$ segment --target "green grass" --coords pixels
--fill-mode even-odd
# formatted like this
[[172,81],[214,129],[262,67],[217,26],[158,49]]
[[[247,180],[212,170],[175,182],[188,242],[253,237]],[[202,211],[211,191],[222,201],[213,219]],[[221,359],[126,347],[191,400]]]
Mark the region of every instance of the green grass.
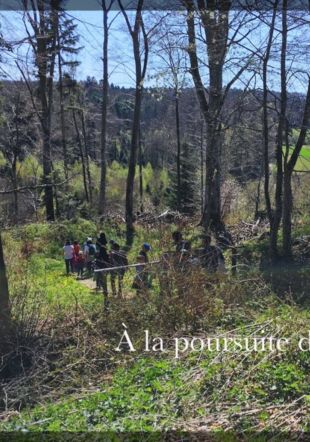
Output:
[[[309,171],[310,169],[310,145],[305,145],[301,150],[300,154],[296,163],[294,170],[302,172],[305,171]],[[290,153],[292,153],[293,149],[292,147],[290,150]],[[283,149],[284,153],[285,151],[285,146]]]
[[[178,361],[170,348],[165,354],[148,354],[139,351],[131,357],[114,351],[115,343],[119,341],[123,320],[130,327],[137,327],[133,332],[135,340],[148,325],[155,333],[158,325],[152,315],[156,313],[153,303],[146,304],[131,302],[110,311],[108,316],[102,315],[102,296],[93,294],[73,277],[66,277],[62,253],[63,238],[74,236],[81,240],[90,234],[94,236],[102,228],[109,236],[123,244],[125,239],[124,229],[115,230],[110,225],[96,226],[92,222],[79,220],[76,224],[67,222],[60,224],[35,224],[13,230],[5,235],[5,249],[8,262],[11,289],[16,299],[26,286],[31,308],[41,302],[43,317],[51,318],[59,313],[74,314],[74,310],[82,308],[87,315],[79,325],[78,345],[73,331],[68,345],[61,354],[66,363],[59,359],[50,375],[59,380],[52,386],[54,400],[37,400],[37,405],[25,407],[19,416],[10,418],[7,422],[0,422],[0,431],[16,431],[31,432],[52,431],[156,432],[175,429],[199,428],[198,422],[219,435],[226,424],[239,431],[245,431],[258,424],[259,428],[273,429],[275,410],[299,400],[298,406],[306,406],[310,401],[310,352],[299,352],[295,344],[282,354],[263,353],[235,354],[224,353],[216,355],[209,352],[184,354]],[[245,293],[248,299],[238,298],[240,288],[236,281],[221,281],[215,296],[221,296],[229,285],[235,304],[222,305],[223,309],[217,319],[206,323],[207,332],[222,335],[237,327],[239,335],[262,334],[269,336],[297,337],[306,334],[310,327],[310,311],[287,305],[271,296],[267,288],[257,285],[257,274],[247,273],[243,276],[249,289]],[[133,247],[129,254],[129,261],[133,263],[142,243],[147,240],[153,247],[150,259],[159,258],[161,251],[171,247],[171,232],[175,226],[165,226],[160,229],[138,227]],[[106,359],[111,366],[108,379],[104,381],[101,375],[102,365],[93,371],[83,359],[83,348],[79,346],[80,337],[94,332],[93,339],[86,342],[95,345],[89,362]],[[267,250],[268,241],[244,243],[244,250],[255,262]],[[22,246],[25,239],[33,246],[33,253],[29,260],[19,261]],[[184,233],[198,246],[198,229],[188,230]],[[126,292],[131,290],[132,274],[128,273],[125,280]],[[301,416],[298,429],[305,429],[307,424],[305,416]],[[155,281],[151,302],[158,295],[158,283]],[[252,416],[246,413],[253,408],[259,410]],[[63,372],[68,374],[68,380],[58,375]],[[64,395],[61,382],[65,384],[65,390],[69,394]],[[250,291],[257,291],[250,300]]]
[[[113,431],[117,432],[156,431],[170,430],[174,428],[185,429],[187,422],[207,421],[211,414],[215,417],[210,429],[221,430],[221,406],[223,415],[238,427],[250,428],[253,422],[267,428],[269,420],[276,409],[300,400],[299,405],[310,399],[310,353],[297,351],[295,342],[291,350],[280,354],[264,353],[249,353],[233,355],[224,353],[219,360],[210,352],[186,354],[180,361],[174,360],[170,353],[161,357],[139,357],[130,367],[120,368],[115,371],[112,381],[97,387],[97,392],[87,394],[73,395],[54,403],[46,403],[24,411],[20,416],[0,425],[0,431]],[[259,317],[250,329],[241,327],[238,333],[246,333],[265,327],[264,333],[268,336],[280,330],[282,336],[300,336],[310,325],[309,313],[302,312],[294,308],[285,306],[267,311]],[[247,421],[237,416],[253,408],[258,409],[254,419]],[[270,412],[265,407],[274,404],[274,409]]]

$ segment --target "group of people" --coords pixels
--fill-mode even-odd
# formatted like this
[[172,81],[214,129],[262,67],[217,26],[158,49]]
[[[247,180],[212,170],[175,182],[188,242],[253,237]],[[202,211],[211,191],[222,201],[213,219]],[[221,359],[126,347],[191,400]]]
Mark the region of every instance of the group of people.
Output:
[[197,249],[193,250],[192,249],[190,241],[184,240],[181,232],[175,231],[172,235],[174,242],[175,246],[175,250],[177,254],[180,264],[186,264],[194,266],[199,265],[206,269],[209,273],[222,272],[226,272],[225,265],[225,259],[222,251],[220,247],[215,245],[211,245],[212,239],[210,235],[204,235],[202,238],[202,247]]
[[[101,288],[106,298],[108,295],[108,288],[107,279],[109,274],[111,281],[111,286],[112,294],[122,297],[123,280],[128,266],[128,260],[126,255],[126,251],[121,249],[120,245],[113,240],[107,241],[106,235],[102,232],[94,243],[92,238],[88,237],[82,247],[76,240],[72,244],[68,239],[63,247],[66,270],[67,274],[76,272],[79,278],[95,276],[97,290]],[[221,248],[211,244],[211,236],[206,234],[203,238],[202,247],[199,249],[192,250],[190,241],[183,239],[181,231],[175,231],[172,235],[175,247],[174,255],[181,266],[191,267],[197,265],[201,266],[211,273],[218,272],[225,272],[225,261]],[[149,254],[151,247],[148,243],[144,243],[135,260],[135,269],[136,271],[132,285],[138,294],[151,287],[151,277],[147,267],[149,260]]]
[[[77,273],[78,278],[86,278],[95,277],[97,290],[102,289],[105,296],[108,295],[107,279],[109,274],[111,281],[111,286],[112,294],[122,297],[123,279],[128,265],[128,261],[125,250],[122,250],[119,244],[113,240],[107,241],[106,236],[102,231],[94,243],[92,238],[88,237],[82,247],[76,240],[72,243],[68,239],[63,247],[64,253],[65,266],[67,275],[71,273]],[[148,252],[152,249],[148,243],[144,243],[137,257],[136,274],[133,283],[133,287],[138,291],[148,284],[148,276],[146,272],[143,272],[145,264],[149,263]]]

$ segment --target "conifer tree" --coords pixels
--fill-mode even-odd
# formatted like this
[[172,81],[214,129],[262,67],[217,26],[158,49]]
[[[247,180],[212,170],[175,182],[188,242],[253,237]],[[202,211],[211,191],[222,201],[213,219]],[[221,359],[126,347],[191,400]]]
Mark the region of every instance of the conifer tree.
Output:
[[[174,210],[178,210],[178,205],[181,213],[188,215],[192,215],[196,212],[198,205],[198,198],[197,191],[198,187],[197,176],[197,161],[195,161],[196,154],[192,144],[187,141],[182,142],[180,168],[180,181],[178,184],[178,176],[176,166],[173,169],[170,174],[171,184],[168,200],[170,208]],[[180,188],[179,202],[178,201],[178,189]]]

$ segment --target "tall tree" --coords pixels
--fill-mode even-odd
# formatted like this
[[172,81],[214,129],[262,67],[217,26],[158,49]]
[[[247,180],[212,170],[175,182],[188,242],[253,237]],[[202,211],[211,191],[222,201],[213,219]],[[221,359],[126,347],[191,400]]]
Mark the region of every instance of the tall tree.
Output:
[[[229,22],[229,11],[231,2],[228,0],[221,0],[217,2],[213,0],[206,2],[203,0],[199,0],[197,9],[193,0],[186,0],[188,35],[189,45],[188,49],[192,75],[201,109],[202,114],[206,122],[207,143],[206,156],[205,201],[204,212],[202,222],[206,229],[213,228],[220,231],[223,227],[221,216],[220,194],[221,176],[221,162],[220,158],[222,141],[221,124],[220,116],[223,104],[224,95],[223,84],[223,71],[228,42]],[[208,96],[200,74],[195,27],[195,14],[199,15],[205,34],[208,57],[209,83]]]
[[134,184],[139,143],[141,112],[143,89],[143,85],[145,78],[148,60],[149,51],[148,38],[145,27],[142,14],[143,0],[138,0],[138,2],[135,14],[134,24],[131,25],[128,15],[123,6],[121,1],[119,0],[120,8],[124,17],[132,40],[135,66],[135,96],[133,118],[132,126],[131,145],[128,169],[126,192],[126,215],[127,237],[127,242],[130,246],[133,240],[134,226]]
[[286,69],[287,47],[287,37],[288,33],[287,16],[287,0],[283,0],[282,11],[282,26],[281,33],[282,41],[281,46],[280,65],[281,85],[280,102],[279,119],[277,132],[276,153],[276,178],[275,201],[275,208],[271,225],[270,246],[270,251],[272,259],[275,260],[278,258],[278,233],[282,217],[282,207],[283,177],[283,163],[282,159],[283,151],[283,135],[286,128],[287,120],[286,116],[287,108],[287,73]]
[[158,44],[159,48],[157,56],[162,60],[163,64],[159,75],[165,78],[165,87],[170,86],[172,87],[174,94],[175,124],[177,150],[176,153],[176,165],[177,187],[177,210],[181,211],[181,147],[182,139],[180,119],[180,100],[183,89],[186,83],[186,71],[187,71],[185,54],[183,49],[185,45],[184,37],[176,34],[165,27],[163,29],[163,35],[159,40]]
[[100,185],[99,192],[98,211],[99,215],[105,214],[106,200],[106,161],[107,139],[107,120],[108,98],[109,85],[108,80],[109,76],[108,57],[109,30],[108,15],[114,1],[115,0],[110,0],[108,7],[106,4],[106,0],[102,0],[103,18],[103,55],[102,59],[103,65],[102,97],[101,114],[101,127],[100,150]]
[[76,25],[73,19],[69,17],[66,12],[60,10],[57,31],[57,53],[58,75],[58,83],[60,107],[60,111],[59,115],[60,119],[61,137],[64,167],[64,173],[67,180],[68,176],[68,166],[69,162],[66,130],[65,107],[65,89],[64,81],[65,69],[72,69],[79,65],[78,61],[66,58],[67,55],[77,55],[80,49],[76,46],[79,40],[79,37],[76,33]]
[[310,77],[308,74],[308,86],[300,132],[296,143],[289,157],[289,153],[290,149],[287,145],[284,157],[284,165],[283,172],[284,174],[283,181],[283,254],[285,258],[291,258],[292,254],[292,214],[293,204],[292,181],[292,175],[302,148],[305,143],[306,135],[310,125]]
[[[60,0],[51,0],[51,7],[47,7],[45,0],[39,0],[35,3],[27,0],[23,0],[24,12],[24,22],[29,42],[31,45],[34,53],[37,70],[38,82],[39,108],[37,106],[28,81],[28,88],[31,94],[32,101],[41,125],[42,137],[42,144],[43,182],[45,186],[44,198],[46,211],[46,217],[49,222],[55,219],[53,195],[53,175],[51,145],[51,127],[53,100],[53,92],[55,64],[57,49],[57,32],[59,24],[59,14]],[[20,69],[25,80],[26,80],[24,73]],[[29,26],[32,30],[32,34],[29,28]]]
[[13,203],[14,211],[13,220],[18,223],[19,215],[19,199],[17,189],[20,181],[19,177],[18,162],[23,160],[26,154],[31,152],[31,148],[35,146],[36,135],[33,129],[33,111],[29,113],[26,100],[20,89],[20,84],[14,87],[10,94],[6,94],[3,100],[3,117],[0,128],[0,149],[6,161],[5,171],[9,177],[13,191]]
[[273,11],[268,38],[265,54],[263,56],[263,124],[263,147],[264,169],[264,192],[266,208],[267,214],[271,226],[273,219],[271,204],[269,185],[269,178],[270,174],[269,167],[269,132],[268,109],[268,66],[275,28],[276,15],[277,11],[278,4],[278,0],[275,0],[273,7]]
[[179,183],[177,170],[172,171],[171,178],[172,187],[169,196],[169,204],[172,209],[177,209],[183,214],[191,216],[196,213],[198,197],[197,196],[197,187],[198,182],[197,177],[197,170],[198,158],[197,151],[198,151],[196,143],[191,143],[187,140],[182,143],[180,159],[180,181]]
[[[225,0],[184,0],[187,12],[188,51],[190,63],[190,70],[193,80],[202,115],[206,123],[206,158],[205,193],[204,211],[202,219],[202,224],[207,231],[210,227],[216,231],[226,230],[221,215],[221,157],[223,145],[222,114],[223,106],[230,89],[248,67],[253,59],[253,54],[247,55],[243,54],[230,81],[224,87],[223,76],[227,52],[234,45],[240,45],[247,36],[247,32],[240,37],[240,29],[243,24],[242,20],[237,28],[232,30],[230,38],[229,37],[230,26],[229,15],[231,11],[231,0]],[[195,18],[198,18],[204,33],[202,45],[207,53],[208,87],[204,86],[200,70],[201,64],[198,55]]]

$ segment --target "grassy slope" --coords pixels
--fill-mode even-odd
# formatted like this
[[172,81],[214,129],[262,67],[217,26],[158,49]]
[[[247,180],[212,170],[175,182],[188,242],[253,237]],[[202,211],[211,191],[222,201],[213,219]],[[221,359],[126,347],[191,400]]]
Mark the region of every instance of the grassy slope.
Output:
[[299,157],[296,164],[295,169],[297,171],[309,171],[310,169],[310,145],[307,145],[302,148],[302,149]]
[[[275,428],[281,424],[285,429],[287,416],[296,411],[295,400],[299,409],[297,429],[305,429],[307,425],[307,411],[310,395],[309,384],[310,352],[300,353],[294,345],[290,352],[266,354],[241,354],[232,356],[228,353],[222,353],[216,357],[210,352],[189,354],[177,362],[170,351],[160,356],[143,354],[124,368],[120,368],[112,373],[112,381],[94,386],[98,391],[94,393],[67,396],[55,403],[46,403],[23,411],[21,415],[0,425],[0,430],[63,431],[107,430],[120,431],[149,431],[178,428],[183,429],[207,429],[217,430],[230,427],[238,429],[261,428]],[[60,308],[67,310],[77,303],[89,311],[96,311],[102,298],[91,295],[88,290],[73,279],[64,276],[60,242],[51,241],[52,232],[43,225],[32,230],[32,226],[27,227],[27,236],[36,250],[28,264],[29,284],[33,293],[43,293],[44,299],[43,305],[51,312]],[[252,311],[248,318],[244,315],[238,326],[240,334],[263,332],[267,335],[296,336],[307,333],[310,328],[310,312],[285,305],[278,305],[276,301],[271,308],[263,312],[258,310],[254,316]],[[170,229],[165,229],[161,232],[139,230],[137,240],[129,258],[133,260],[142,242],[146,236],[157,250],[167,239]],[[226,333],[233,327],[229,320],[223,320],[214,331],[218,334]],[[15,238],[21,236],[19,231],[15,237],[6,238],[7,246],[18,244]],[[65,238],[75,226],[64,225],[61,233]],[[86,224],[78,234],[82,236],[94,227]],[[15,282],[11,276],[11,285],[18,291],[17,276]],[[59,236],[59,227],[55,227],[54,235]],[[119,240],[123,240],[123,233],[119,232]],[[294,420],[288,424],[294,427]],[[127,287],[131,284],[128,278]]]
[[[294,420],[287,422],[286,417],[293,409],[300,419],[298,429],[307,428],[307,408],[310,401],[310,363],[309,352],[302,353],[297,351],[295,342],[290,352],[278,353],[240,353],[233,356],[224,352],[217,356],[209,352],[187,354],[177,362],[169,352],[163,357],[140,357],[129,368],[121,368],[114,373],[112,385],[100,385],[96,393],[70,397],[58,402],[38,406],[33,409],[24,411],[20,416],[1,426],[3,430],[56,431],[151,431],[173,429],[208,429],[217,430],[231,426],[237,429],[272,429],[282,422],[283,429],[290,425],[294,431]],[[281,329],[283,336],[298,336],[301,330],[306,331],[310,324],[309,314],[287,306],[283,306],[260,315],[250,329],[252,331],[268,327],[270,332]],[[241,327],[240,331],[245,333],[246,329]],[[297,401],[299,412],[295,410]]]

